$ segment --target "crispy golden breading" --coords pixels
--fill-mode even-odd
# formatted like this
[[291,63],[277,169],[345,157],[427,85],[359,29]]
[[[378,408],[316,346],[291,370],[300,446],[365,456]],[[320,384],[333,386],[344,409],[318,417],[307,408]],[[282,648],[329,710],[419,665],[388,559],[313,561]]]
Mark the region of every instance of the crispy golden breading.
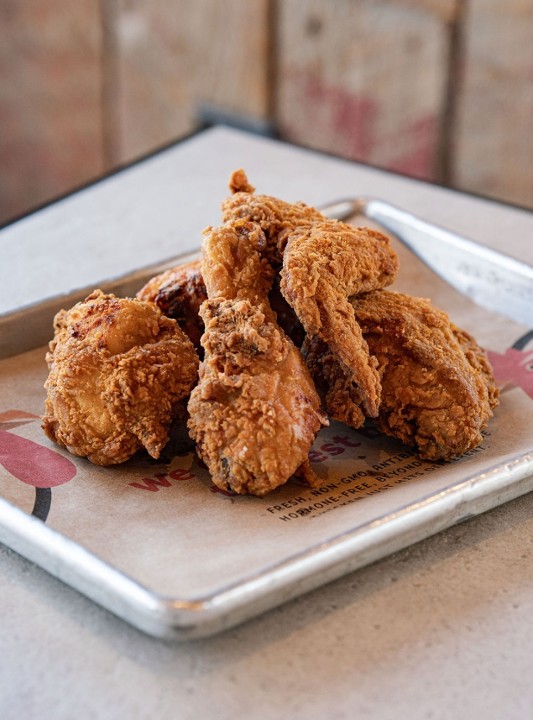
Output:
[[265,234],[266,243],[261,253],[276,270],[281,266],[284,249],[290,233],[297,228],[308,227],[317,220],[328,223],[335,223],[336,221],[328,220],[320,211],[303,203],[289,203],[267,195],[254,194],[254,188],[249,183],[246,175],[243,170],[237,170],[231,176],[229,186],[233,194],[222,203],[222,215],[224,223],[231,223],[241,220],[253,222],[259,225]]
[[365,414],[374,418],[378,413],[381,391],[376,359],[370,353],[348,298],[353,295],[386,286],[393,281],[397,268],[397,259],[386,236],[367,228],[356,228],[341,222],[325,223],[319,220],[308,228],[296,229],[290,234],[283,257],[281,291],[302,324],[308,338],[320,340],[329,349],[338,369],[343,375],[342,382],[345,394],[344,407],[350,425],[357,427],[363,423]]
[[178,414],[184,414],[183,401],[189,394],[197,378],[199,360],[192,344],[174,321],[162,315],[154,304],[132,299],[120,299],[97,290],[68,311],[62,310],[55,318],[55,336],[51,343],[47,359],[50,371],[46,384],[47,393],[43,429],[50,438],[76,455],[85,456],[94,464],[109,465],[124,462],[143,446],[156,459],[168,440],[169,425]]
[[[470,335],[455,326],[445,313],[433,307],[428,300],[388,291],[375,291],[351,299],[355,314],[371,353],[377,358],[382,390],[382,395],[377,424],[383,432],[415,447],[422,458],[433,460],[451,460],[476,447],[482,440],[482,434],[498,402],[498,391],[485,353]],[[330,416],[343,420],[344,379],[329,351],[318,340],[305,343],[308,364],[315,380],[325,394],[326,406]]]
[[206,326],[202,341],[205,354],[200,370],[199,382],[189,400],[189,430],[197,445],[198,454],[208,467],[213,481],[219,488],[262,496],[285,482],[298,471],[311,483],[317,480],[308,465],[308,454],[320,426],[327,423],[320,406],[320,400],[300,353],[278,325],[267,298],[274,271],[261,255],[266,243],[264,232],[254,223],[238,221],[205,231],[202,270],[209,298],[199,310]]

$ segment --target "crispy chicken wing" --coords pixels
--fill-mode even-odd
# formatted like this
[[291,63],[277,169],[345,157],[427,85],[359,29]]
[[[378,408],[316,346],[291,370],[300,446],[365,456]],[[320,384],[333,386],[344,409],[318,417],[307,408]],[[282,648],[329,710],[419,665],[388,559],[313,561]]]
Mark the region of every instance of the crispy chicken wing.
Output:
[[366,228],[356,228],[341,222],[331,223],[318,220],[307,228],[297,228],[290,233],[283,257],[281,291],[301,322],[309,340],[317,337],[328,349],[342,375],[343,403],[341,417],[340,408],[336,408],[335,418],[345,421],[356,428],[364,422],[363,408],[368,416],[375,417],[378,412],[381,391],[376,358],[370,353],[348,298],[357,294],[386,286],[393,281],[397,268],[397,260],[387,238],[380,233]]
[[[454,325],[445,313],[433,307],[428,300],[388,291],[375,291],[351,299],[357,321],[373,355],[377,357],[382,389],[382,396],[377,425],[383,432],[417,448],[420,457],[432,460],[451,460],[476,447],[482,440],[481,432],[486,426],[498,401],[498,393],[486,355],[471,336]],[[325,394],[327,409],[334,418],[342,413],[344,377],[330,351],[318,338],[306,343],[304,349],[312,375]]]
[[87,457],[91,462],[101,465],[121,463],[130,457],[143,446],[156,459],[167,442],[170,424],[179,413],[184,414],[183,400],[188,396],[197,378],[199,360],[192,344],[174,321],[163,316],[154,304],[132,299],[120,299],[97,290],[69,310],[58,313],[55,320],[55,336],[51,343],[47,359],[50,371],[46,384],[47,394],[43,428],[50,438],[76,455]]
[[240,493],[263,495],[286,482],[296,472],[303,473],[310,484],[317,481],[308,464],[309,450],[320,427],[327,422],[320,406],[320,400],[300,353],[278,325],[267,298],[274,272],[261,254],[267,243],[261,228],[250,222],[239,221],[205,231],[202,270],[209,298],[199,310],[206,326],[202,340],[205,356],[200,368],[200,379],[189,400],[189,430],[196,442],[199,455],[209,468],[213,481],[218,487]]

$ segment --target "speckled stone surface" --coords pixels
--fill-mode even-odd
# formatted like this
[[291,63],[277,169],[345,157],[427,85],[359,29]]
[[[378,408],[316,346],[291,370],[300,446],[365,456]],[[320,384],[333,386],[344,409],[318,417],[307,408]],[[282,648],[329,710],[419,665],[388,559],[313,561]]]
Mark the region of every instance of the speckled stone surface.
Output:
[[211,718],[219,720],[246,718],[367,718],[392,719],[467,718],[522,720],[533,714],[533,497],[532,493],[448,530],[214,638],[184,643],[162,642],[141,634],[6,548],[0,548],[0,586],[2,598],[0,673],[0,710],[2,718],[52,718],[60,720],[75,718]]

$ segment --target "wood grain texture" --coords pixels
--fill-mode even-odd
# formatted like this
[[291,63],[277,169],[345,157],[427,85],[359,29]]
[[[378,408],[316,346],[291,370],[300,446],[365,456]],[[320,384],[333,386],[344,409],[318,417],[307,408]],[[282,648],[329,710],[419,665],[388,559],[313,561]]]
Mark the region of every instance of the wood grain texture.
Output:
[[275,126],[284,139],[368,163],[533,207],[533,5],[531,0],[306,0],[179,0],[83,0],[65,5],[57,0],[0,0],[0,172],[0,222],[69,190],[107,170],[189,133],[200,125],[206,110],[215,109],[237,121]]
[[455,168],[453,183],[461,188],[533,207],[533,3],[526,0],[508,0],[504,3],[493,0],[470,0],[464,26],[464,44],[463,75],[458,102],[458,125],[455,143]]
[[448,52],[448,30],[443,15],[445,5],[451,18],[456,6],[455,1],[429,4],[440,7],[440,13],[428,8],[428,3],[382,1],[312,0],[304,4],[294,0],[280,2],[278,62],[277,114],[282,134],[292,141],[423,178],[436,178],[440,124],[445,102]]
[[0,25],[3,29],[0,49],[0,164],[2,179],[0,183],[0,220],[5,220],[71,189],[102,172],[103,167],[101,113],[101,42],[98,0],[83,0],[66,4],[60,0],[25,0],[3,0],[0,4]]
[[136,0],[117,0],[119,10],[117,16],[118,81],[117,98],[119,105],[121,147],[119,151],[120,160],[127,160],[189,132],[197,126],[202,105],[216,106],[231,114],[258,119],[264,118],[268,111],[270,92],[268,72],[270,45],[269,22],[269,0],[183,0],[179,3],[169,0],[157,0],[147,3]]
[[411,9],[420,10],[434,14],[439,20],[450,23],[454,21],[458,13],[460,4],[464,0],[456,0],[452,1],[448,0],[382,0],[383,2],[399,8],[403,7]]

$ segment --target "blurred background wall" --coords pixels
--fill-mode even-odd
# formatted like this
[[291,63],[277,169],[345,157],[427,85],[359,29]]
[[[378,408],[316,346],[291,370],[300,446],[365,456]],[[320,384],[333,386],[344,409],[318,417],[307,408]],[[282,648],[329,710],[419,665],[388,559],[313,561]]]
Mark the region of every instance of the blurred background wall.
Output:
[[202,126],[222,120],[313,148],[533,208],[533,0],[75,0],[0,0],[0,223]]

